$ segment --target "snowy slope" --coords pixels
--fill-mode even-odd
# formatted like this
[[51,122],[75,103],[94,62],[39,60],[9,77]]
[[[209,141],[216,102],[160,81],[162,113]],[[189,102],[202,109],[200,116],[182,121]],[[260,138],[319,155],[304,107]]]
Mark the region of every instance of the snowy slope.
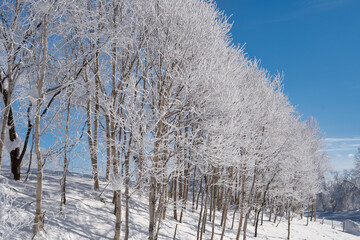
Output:
[[[97,192],[92,189],[92,180],[90,176],[78,174],[69,174],[67,188],[67,204],[60,213],[60,180],[62,172],[44,171],[44,182],[43,209],[46,210],[45,231],[39,239],[112,239],[114,235],[115,217],[113,213],[114,208],[112,202],[113,193],[110,184],[105,190],[100,199]],[[35,210],[35,190],[36,186],[35,175],[32,175],[26,183],[12,181],[7,174],[9,168],[4,166],[0,178],[0,239],[31,239],[33,214]],[[321,225],[321,219],[306,226],[306,219],[294,218],[291,224],[291,239],[325,239],[343,240],[360,239],[360,237],[342,232],[342,226],[340,222],[334,221],[334,230],[330,220],[326,220]],[[178,224],[176,239],[196,239],[196,233],[199,211],[192,212],[190,206],[184,215],[183,223],[178,223],[170,216],[172,212],[170,206],[166,221],[162,222],[158,239],[173,239],[174,227]],[[135,194],[131,195],[130,233],[130,239],[147,239],[148,218],[147,207],[147,195],[141,196]],[[249,222],[248,233],[248,239],[287,239],[287,222],[284,217],[278,226],[272,222],[264,221],[264,225],[259,228],[258,238],[253,238],[254,228]],[[226,230],[225,239],[236,239],[236,226],[233,230]],[[215,239],[220,239],[221,229],[219,225],[221,217],[218,213],[216,224],[216,232]],[[210,239],[212,225],[208,225],[203,239]],[[228,217],[227,225],[230,229],[232,218],[232,212]],[[106,186],[106,182],[102,179],[101,190]]]

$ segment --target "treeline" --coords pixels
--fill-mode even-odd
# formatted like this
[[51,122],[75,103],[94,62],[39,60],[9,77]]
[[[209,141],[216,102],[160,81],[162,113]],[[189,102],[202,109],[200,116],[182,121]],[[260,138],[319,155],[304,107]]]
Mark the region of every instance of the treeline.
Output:
[[322,191],[317,195],[317,201],[318,209],[324,211],[352,211],[360,209],[360,149],[359,147],[357,153],[354,157],[354,168],[349,170],[345,170],[342,172],[335,171],[330,173],[323,185]]
[[[64,174],[61,180],[62,205],[66,204],[66,173],[72,160],[90,162],[95,189],[99,189],[99,174],[118,185],[114,193],[116,220],[115,239],[119,239],[121,230],[121,197],[125,197],[124,238],[129,237],[129,204],[132,192],[137,191],[149,196],[149,240],[156,239],[161,221],[170,214],[181,223],[185,208],[200,209],[197,238],[202,240],[207,222],[212,222],[212,238],[214,237],[215,211],[222,211],[222,239],[228,227],[238,229],[237,240],[242,232],[245,240],[249,215],[254,212],[256,226],[263,221],[263,212],[268,211],[270,220],[275,220],[286,211],[290,223],[290,213],[300,213],[314,203],[326,166],[326,157],[321,150],[320,132],[314,120],[303,122],[284,94],[280,75],[272,76],[255,61],[248,59],[242,48],[231,43],[230,26],[226,17],[211,1],[185,0],[58,0],[43,1],[22,0],[3,0],[0,7],[0,52],[1,56],[0,89],[2,96],[2,125],[0,138],[0,153],[6,148],[10,155],[12,172],[16,180],[20,179],[20,167],[23,160],[34,149],[37,165],[37,193],[34,236],[41,230],[44,216],[41,208],[43,167],[47,160],[55,155],[62,160]],[[44,153],[40,139],[57,139]],[[231,224],[227,223],[229,214],[233,214]],[[102,163],[106,166],[104,172],[99,170]],[[87,147],[86,154],[81,151],[82,145]],[[235,222],[235,214],[240,214],[240,220]],[[172,213],[166,210],[173,204]],[[20,142],[18,133],[25,139]]]

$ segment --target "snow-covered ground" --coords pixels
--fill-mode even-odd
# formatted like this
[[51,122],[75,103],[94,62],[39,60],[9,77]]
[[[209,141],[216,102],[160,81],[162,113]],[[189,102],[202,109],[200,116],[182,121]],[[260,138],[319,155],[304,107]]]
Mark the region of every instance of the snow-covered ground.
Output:
[[[114,208],[112,201],[113,193],[109,184],[99,199],[99,192],[94,191],[91,177],[87,175],[75,174],[69,174],[67,184],[67,204],[60,213],[60,180],[62,172],[44,171],[43,210],[46,210],[45,219],[45,231],[40,238],[49,240],[56,239],[113,239],[115,223]],[[15,182],[9,178],[9,168],[4,166],[0,178],[0,239],[31,239],[33,215],[35,211],[35,194],[36,182],[35,175],[30,176],[27,182]],[[342,232],[342,222],[319,218],[317,222],[311,222],[306,226],[306,220],[295,217],[291,223],[291,239],[325,239],[343,240],[360,239],[359,236]],[[175,227],[178,223],[176,239],[195,239],[199,212],[193,212],[190,207],[185,211],[182,224],[175,221],[170,215],[172,211],[168,208],[168,215],[166,220],[162,222],[159,234],[159,239],[173,239]],[[147,205],[147,195],[141,196],[135,194],[131,195],[130,231],[130,239],[147,239],[148,220]],[[287,239],[287,221],[283,218],[278,226],[272,222],[264,221],[264,225],[259,227],[258,238],[254,238],[254,228],[250,221],[248,227],[248,239]],[[221,232],[220,223],[220,213],[218,213],[215,230],[215,239],[220,239]],[[225,233],[225,239],[236,239],[236,226],[233,230],[228,229]],[[210,239],[211,231],[211,226],[209,222],[203,239]],[[232,213],[228,217],[227,225],[231,227]],[[101,190],[108,184],[102,179]]]

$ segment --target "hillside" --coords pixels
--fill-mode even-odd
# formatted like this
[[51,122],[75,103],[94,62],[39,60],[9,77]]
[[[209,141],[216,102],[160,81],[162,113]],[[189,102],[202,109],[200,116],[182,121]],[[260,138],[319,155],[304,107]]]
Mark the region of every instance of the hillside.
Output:
[[[93,190],[91,176],[71,173],[68,175],[67,192],[67,203],[60,213],[60,188],[59,181],[62,172],[44,171],[43,208],[46,212],[45,217],[45,230],[38,239],[112,239],[114,235],[115,217],[113,213],[114,207],[112,203],[113,192],[110,184],[106,187],[107,183],[102,178],[101,189],[106,188],[99,199],[99,192]],[[0,233],[0,239],[32,239],[32,224],[35,208],[35,190],[36,186],[35,175],[31,175],[27,182],[16,182],[7,176],[8,166],[4,166],[3,170],[4,176],[0,176],[0,214],[1,218]],[[306,226],[306,218],[302,220],[294,216],[291,226],[291,239],[324,239],[345,240],[358,239],[358,236],[342,232],[342,222],[333,221],[334,229],[332,229],[330,220],[324,220],[324,225],[319,218],[317,222],[311,222]],[[183,223],[175,222],[171,215],[171,208],[168,209],[166,220],[162,222],[159,234],[159,239],[173,239],[175,227],[178,223],[176,239],[196,239],[197,226],[199,211],[191,211],[190,205],[184,214]],[[130,204],[130,239],[147,239],[148,220],[147,196],[141,196],[137,194],[132,194]],[[276,228],[277,224],[265,220],[264,225],[260,226],[258,238],[253,238],[254,228],[249,222],[248,233],[248,239],[286,239],[287,233],[287,221],[283,216],[280,223]],[[215,239],[220,239],[221,231],[219,224],[221,216],[218,212],[215,227]],[[224,239],[236,239],[236,226],[233,230],[226,230]],[[212,225],[208,223],[203,239],[210,239]],[[232,212],[228,217],[227,225],[231,226]],[[125,236],[122,231],[121,237]]]

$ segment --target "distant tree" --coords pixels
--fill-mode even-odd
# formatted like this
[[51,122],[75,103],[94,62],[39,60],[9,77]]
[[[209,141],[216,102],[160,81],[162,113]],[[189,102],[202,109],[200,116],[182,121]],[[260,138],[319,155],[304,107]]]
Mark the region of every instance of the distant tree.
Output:
[[[354,157],[354,163],[355,167],[351,170],[351,174],[353,178],[357,179],[360,178],[360,148],[358,148],[358,150]],[[360,180],[359,183],[360,185]]]

